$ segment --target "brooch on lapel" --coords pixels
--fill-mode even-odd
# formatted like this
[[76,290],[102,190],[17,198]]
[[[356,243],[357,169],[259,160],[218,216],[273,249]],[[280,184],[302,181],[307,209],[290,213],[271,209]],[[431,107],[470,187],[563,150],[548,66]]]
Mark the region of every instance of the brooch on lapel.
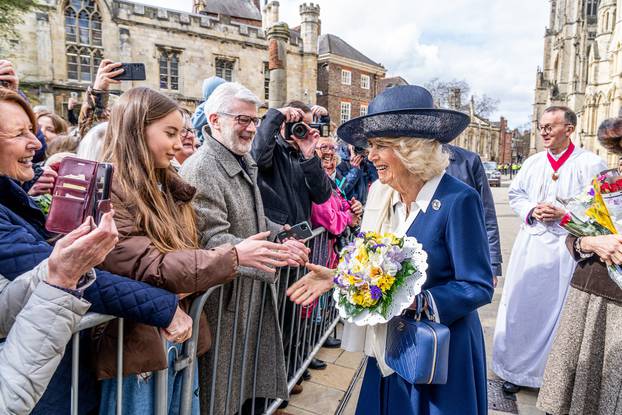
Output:
[[432,206],[433,210],[438,211],[441,207],[441,203],[438,199],[434,199],[432,202]]

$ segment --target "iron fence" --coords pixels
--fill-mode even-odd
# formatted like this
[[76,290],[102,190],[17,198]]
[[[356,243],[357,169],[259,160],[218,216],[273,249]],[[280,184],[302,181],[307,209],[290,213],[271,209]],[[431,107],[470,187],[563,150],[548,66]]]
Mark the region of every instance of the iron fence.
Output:
[[[210,351],[200,358],[202,362],[200,377],[202,385],[209,385],[209,390],[200,391],[204,397],[201,409],[202,414],[232,415],[236,413],[254,413],[273,414],[284,401],[275,395],[262,393],[258,384],[258,371],[284,369],[288,395],[299,380],[327,338],[334,330],[340,319],[332,298],[329,294],[325,294],[309,307],[302,307],[294,304],[286,297],[286,289],[306,272],[304,268],[287,267],[280,270],[276,283],[238,278],[235,282],[221,286],[213,287],[193,301],[189,314],[193,320],[192,337],[183,344],[182,351],[175,360],[173,366],[155,373],[155,415],[168,414],[167,399],[167,376],[170,369],[182,373],[181,415],[189,415],[192,410],[193,389],[195,369],[199,361],[196,355],[200,332],[199,325],[201,314],[204,310],[208,313],[214,338]],[[112,316],[89,313],[82,319],[72,339],[71,415],[78,414],[78,387],[79,383],[80,339],[81,332],[112,320]],[[323,228],[317,228],[307,243],[311,250],[310,262],[325,265],[329,262],[331,253],[327,234]],[[260,346],[271,343],[267,337],[267,327],[275,326],[281,345],[273,345],[278,352],[282,349],[282,356],[276,355],[276,368],[267,368],[260,358]],[[117,415],[122,415],[123,319],[119,319],[117,349],[117,374],[116,407]],[[224,404],[218,400],[224,390]],[[225,358],[227,370],[221,370]],[[162,346],[166,350],[166,340]],[[229,338],[226,334],[235,334]],[[208,374],[206,367],[211,369]]]

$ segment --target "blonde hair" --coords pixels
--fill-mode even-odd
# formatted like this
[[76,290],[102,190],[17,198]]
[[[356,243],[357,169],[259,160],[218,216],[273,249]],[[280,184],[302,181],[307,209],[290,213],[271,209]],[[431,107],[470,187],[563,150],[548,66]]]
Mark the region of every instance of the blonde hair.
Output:
[[57,153],[66,153],[64,152],[74,153],[76,152],[79,144],[78,138],[72,135],[59,135],[57,138],[47,144],[46,152],[47,158]]
[[405,137],[399,138],[373,138],[369,140],[374,143],[394,149],[396,155],[410,173],[416,176],[425,182],[441,174],[449,164],[449,157],[447,153],[443,152],[441,143],[435,140],[430,139]]
[[148,148],[145,135],[147,126],[175,111],[180,111],[179,104],[165,95],[147,87],[137,87],[126,91],[112,108],[104,143],[103,159],[114,164],[114,176],[129,199],[126,203],[133,208],[138,228],[144,232],[158,250],[165,252],[198,247],[198,234],[194,210],[189,202],[181,203],[174,201],[170,187],[171,180],[182,181],[173,168],[156,168],[152,155]]

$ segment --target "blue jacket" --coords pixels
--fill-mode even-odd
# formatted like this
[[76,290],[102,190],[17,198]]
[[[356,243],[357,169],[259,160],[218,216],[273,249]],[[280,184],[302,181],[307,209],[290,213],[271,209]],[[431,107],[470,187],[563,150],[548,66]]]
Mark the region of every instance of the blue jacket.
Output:
[[338,185],[345,194],[349,201],[353,197],[364,205],[366,203],[369,187],[378,177],[377,171],[371,162],[366,159],[364,159],[359,168],[352,166],[350,162],[350,153],[347,145],[340,149],[341,162],[337,167],[337,173]]
[[[45,217],[19,185],[5,176],[0,176],[0,274],[11,280],[34,267],[44,259],[50,256],[53,248],[47,241],[48,235],[44,227]],[[168,327],[177,308],[178,300],[177,296],[164,290],[101,270],[97,270],[97,280],[84,292],[84,298],[92,304],[90,311],[118,316],[158,327]],[[59,414],[68,413],[70,385],[71,353],[66,353],[45,393],[33,413]],[[81,384],[80,392],[81,410],[93,405],[94,396],[91,392],[84,391]],[[81,366],[80,383],[87,382],[92,375],[88,370],[87,360]],[[88,353],[81,353],[82,357],[88,357]]]
[[463,148],[447,144],[443,146],[448,153],[450,158],[450,164],[446,170],[448,174],[459,179],[473,188],[479,193],[483,204],[485,217],[485,222],[490,252],[493,276],[502,276],[502,257],[500,245],[499,229],[496,214],[495,206],[491,190],[479,155]]

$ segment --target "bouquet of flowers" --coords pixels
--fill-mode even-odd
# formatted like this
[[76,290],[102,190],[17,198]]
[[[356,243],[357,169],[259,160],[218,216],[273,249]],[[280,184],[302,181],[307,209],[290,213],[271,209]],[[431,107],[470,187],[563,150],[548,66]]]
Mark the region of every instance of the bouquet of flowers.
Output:
[[[622,177],[618,175],[617,170],[607,170],[596,177],[586,192],[572,199],[565,207],[569,210],[560,222],[560,226],[567,230],[571,234],[578,237],[587,236],[598,236],[619,233],[622,228]],[[622,267],[614,264],[608,267],[609,277],[622,289]]]
[[358,233],[356,238],[341,251],[336,275],[334,281],[336,288],[333,295],[342,318],[349,322],[359,325],[374,325],[380,323],[385,323],[411,305],[426,280],[427,255],[414,237],[398,237],[391,233],[379,234],[374,232]]

